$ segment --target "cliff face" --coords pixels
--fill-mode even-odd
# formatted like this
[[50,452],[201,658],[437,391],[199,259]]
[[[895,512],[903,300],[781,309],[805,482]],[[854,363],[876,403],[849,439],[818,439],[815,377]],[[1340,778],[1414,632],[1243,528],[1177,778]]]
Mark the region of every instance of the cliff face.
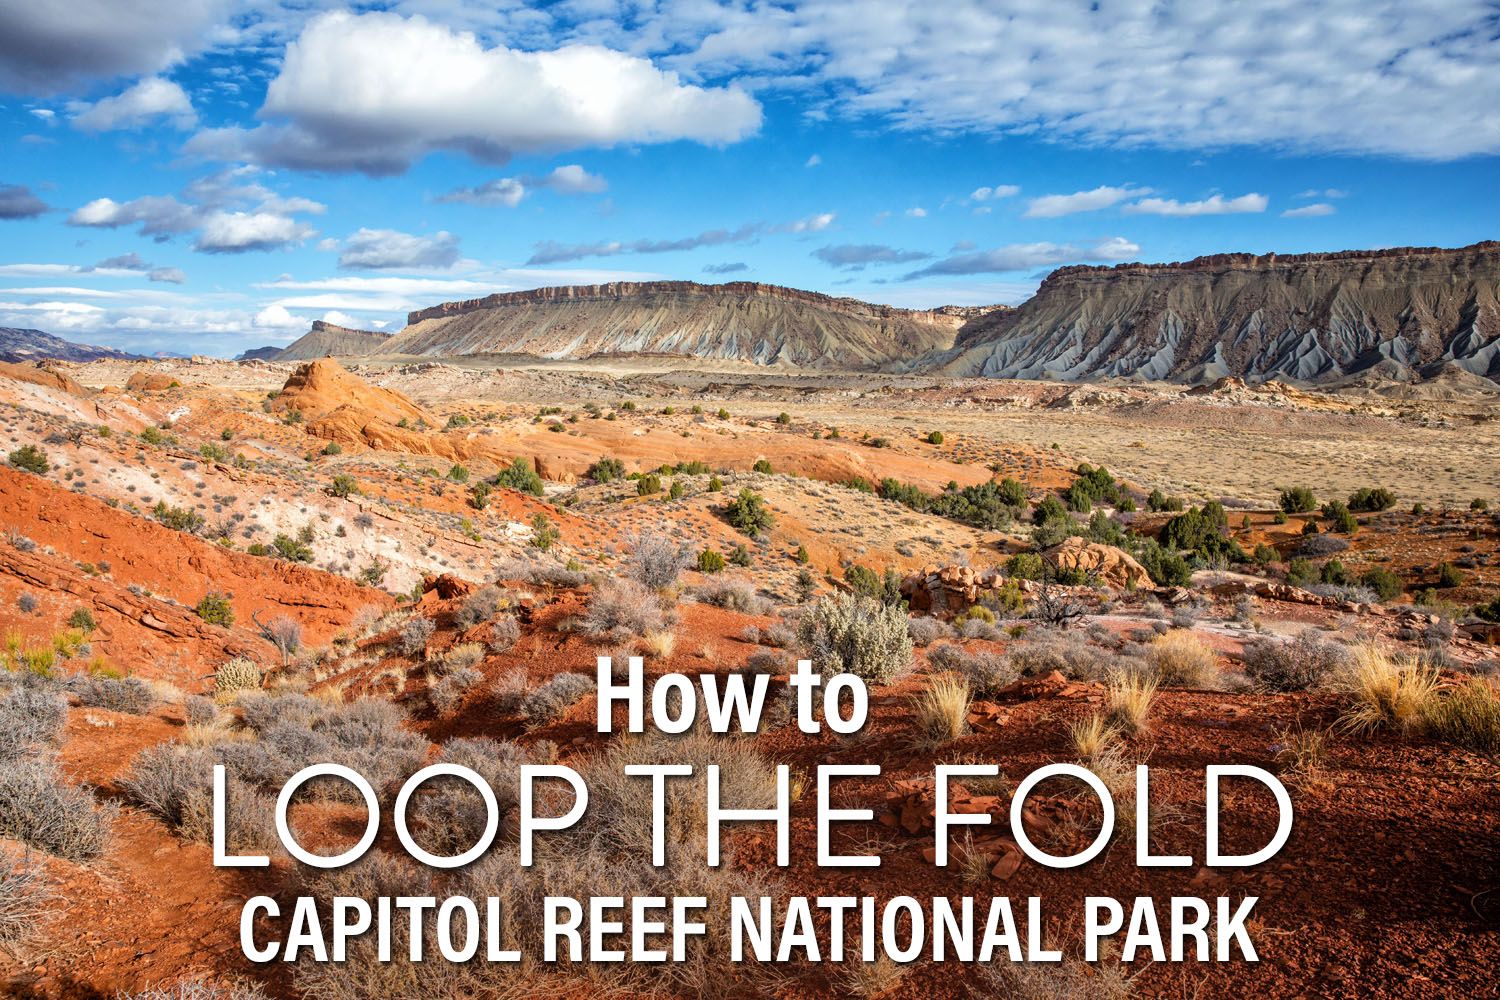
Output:
[[133,360],[141,356],[110,348],[71,342],[36,329],[0,328],[0,362],[21,362],[48,359],[82,362],[104,359]]
[[902,368],[955,375],[1079,380],[1117,375],[1201,383],[1227,376],[1325,383],[1362,372],[1402,380],[1430,376],[1450,366],[1493,379],[1500,374],[1500,241],[1456,249],[1415,248],[1300,255],[1220,254],[1177,264],[1061,267],[1046,279],[1034,297],[1013,310],[989,313],[965,324],[951,351],[937,352]]
[[449,303],[411,313],[408,326],[382,349],[385,353],[441,356],[482,353],[519,353],[551,358],[577,358],[606,354],[657,353],[823,369],[871,369],[952,345],[957,329],[977,311],[964,308],[913,311],[752,282],[705,285],[692,282],[664,281],[546,288]]
[[321,321],[314,321],[309,332],[272,356],[269,360],[284,361],[308,361],[330,356],[355,356],[381,352],[391,338],[390,334],[346,328]]

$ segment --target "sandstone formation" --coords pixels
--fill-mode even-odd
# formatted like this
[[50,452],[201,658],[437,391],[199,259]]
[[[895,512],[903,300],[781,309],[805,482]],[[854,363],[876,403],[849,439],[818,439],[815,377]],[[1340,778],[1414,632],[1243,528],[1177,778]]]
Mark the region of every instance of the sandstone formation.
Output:
[[820,369],[871,369],[952,345],[956,330],[979,310],[960,307],[915,311],[752,282],[705,285],[685,280],[544,288],[449,303],[411,313],[406,328],[382,347],[382,353],[441,356],[483,353],[515,353],[557,359],[622,354],[660,354]]
[[1230,376],[1259,381],[1273,378],[1323,384],[1358,374],[1371,379],[1403,381],[1432,377],[1452,367],[1494,380],[1500,373],[1500,241],[1458,249],[1414,248],[1297,255],[1220,254],[1174,264],[1063,267],[1049,275],[1032,299],[1013,310],[990,312],[964,325],[951,351],[940,351],[906,368],[962,376],[1080,380],[1115,376],[1203,383]]
[[384,333],[346,328],[319,320],[313,322],[309,332],[285,348],[262,357],[266,360],[281,361],[308,361],[330,356],[356,356],[382,352],[391,335]]
[[979,569],[965,565],[929,565],[902,580],[900,589],[911,611],[940,614],[945,613],[957,613],[980,602],[983,594],[999,591],[1008,581],[997,569]]
[[1151,588],[1153,584],[1146,570],[1128,553],[1116,547],[1087,541],[1075,535],[1044,551],[1043,556],[1059,570],[1075,570],[1083,572],[1103,585],[1117,590]]
[[0,362],[0,376],[11,379],[61,391],[77,397],[86,398],[90,393],[68,375],[56,369],[40,363],[26,364]]

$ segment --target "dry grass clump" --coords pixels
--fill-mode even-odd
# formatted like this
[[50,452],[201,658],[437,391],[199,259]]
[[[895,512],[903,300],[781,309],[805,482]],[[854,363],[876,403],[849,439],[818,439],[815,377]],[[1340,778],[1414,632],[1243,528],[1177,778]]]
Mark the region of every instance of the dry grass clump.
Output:
[[415,616],[407,621],[400,630],[397,641],[397,648],[403,656],[419,656],[425,652],[427,645],[435,630],[435,625],[431,620],[420,616]]
[[1139,672],[1122,670],[1116,672],[1108,683],[1105,696],[1105,721],[1123,737],[1130,737],[1149,728],[1149,715],[1154,704],[1158,683],[1155,677]]
[[441,678],[428,689],[428,700],[438,714],[447,714],[460,702],[468,691],[483,680],[483,675],[476,669],[465,667],[456,670]]
[[1341,728],[1353,733],[1368,733],[1387,728],[1410,731],[1420,728],[1427,718],[1438,684],[1438,673],[1408,658],[1395,658],[1373,643],[1366,643],[1354,648],[1351,664],[1341,677],[1340,685],[1353,702],[1340,721]]
[[1084,760],[1095,760],[1110,752],[1118,742],[1119,733],[1102,714],[1094,713],[1069,725],[1068,732],[1071,744],[1077,756]]
[[674,541],[660,534],[646,533],[635,539],[633,549],[623,568],[624,576],[653,591],[667,590],[675,585],[681,573],[691,562],[691,552],[679,541]]
[[1434,697],[1426,709],[1426,724],[1430,732],[1437,738],[1472,751],[1493,755],[1500,754],[1500,695],[1489,681],[1475,676],[1449,692]]
[[13,949],[30,939],[49,914],[57,896],[48,888],[41,865],[27,858],[0,855],[0,948]]
[[1182,687],[1205,688],[1215,686],[1218,680],[1217,657],[1213,649],[1193,632],[1179,630],[1160,635],[1146,647],[1146,661],[1161,685]]
[[456,644],[445,652],[439,660],[433,661],[439,673],[446,675],[476,668],[483,660],[486,654],[485,647],[479,642],[465,642]]
[[922,745],[929,748],[942,746],[968,733],[967,721],[971,697],[970,687],[963,679],[953,674],[943,674],[935,677],[913,704],[917,737]]
[[8,837],[40,850],[74,861],[89,861],[103,852],[117,808],[112,804],[100,804],[86,791],[67,782],[50,756],[12,761],[0,769],[0,838]]
[[1326,730],[1305,728],[1299,723],[1278,732],[1276,739],[1276,760],[1281,766],[1284,774],[1293,778],[1304,779],[1315,777],[1323,769],[1327,756],[1329,740],[1329,734]]
[[189,980],[166,986],[154,986],[142,992],[128,994],[120,994],[117,1000],[265,1000],[266,995],[259,985],[235,981]]
[[664,625],[664,613],[655,595],[641,584],[631,580],[615,580],[604,584],[593,594],[581,623],[582,630],[589,635],[609,641],[643,637],[648,632],[661,630]]
[[506,614],[496,617],[491,626],[491,637],[489,643],[489,648],[492,653],[499,654],[509,651],[519,639],[521,632],[519,623],[513,615]]
[[993,696],[1016,682],[1019,678],[1011,661],[1000,655],[983,651],[972,653],[965,651],[958,645],[945,643],[932,648],[928,655],[929,662],[936,668],[956,673],[964,678],[975,695],[982,696]]
[[1247,676],[1258,686],[1272,691],[1302,691],[1327,684],[1350,665],[1351,656],[1347,648],[1336,642],[1322,638],[1315,629],[1306,629],[1293,639],[1281,640],[1271,637],[1260,638],[1246,644],[1243,650],[1244,669]]
[[648,632],[643,638],[642,645],[647,656],[657,659],[662,659],[670,657],[675,647],[676,638],[675,634],[667,630]]
[[1020,676],[1038,676],[1057,671],[1069,679],[1082,680],[1104,680],[1118,667],[1114,655],[1090,644],[1086,636],[1078,632],[1053,629],[1037,629],[1025,638],[1012,644],[1005,654],[1012,669]]
[[876,998],[888,995],[902,984],[909,970],[908,966],[896,962],[882,953],[872,962],[857,961],[848,965],[844,976],[846,988],[850,995],[865,998]]
[[1107,961],[1091,964],[1072,958],[1066,958],[1060,963],[1039,964],[1002,961],[976,967],[983,992],[986,988],[990,995],[1008,1000],[1128,1000],[1132,993],[1132,984],[1122,963]]

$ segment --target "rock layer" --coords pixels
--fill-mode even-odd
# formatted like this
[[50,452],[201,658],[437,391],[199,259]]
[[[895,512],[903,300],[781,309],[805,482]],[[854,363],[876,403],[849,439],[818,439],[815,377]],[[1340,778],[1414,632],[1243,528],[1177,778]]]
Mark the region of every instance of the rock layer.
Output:
[[1494,380],[1500,372],[1500,241],[1456,249],[1417,248],[1296,255],[1221,254],[1173,264],[1064,267],[1050,274],[1033,298],[1013,310],[989,313],[965,324],[951,351],[936,353],[906,368],[954,375],[1079,380],[1117,376],[1198,383],[1231,376],[1257,381],[1273,378],[1310,383],[1333,382],[1357,374],[1409,382],[1456,368]]

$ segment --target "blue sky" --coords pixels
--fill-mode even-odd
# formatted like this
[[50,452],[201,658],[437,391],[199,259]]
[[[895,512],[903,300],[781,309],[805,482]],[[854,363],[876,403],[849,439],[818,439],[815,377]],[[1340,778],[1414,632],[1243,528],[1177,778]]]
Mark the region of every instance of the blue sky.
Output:
[[0,0],[0,323],[138,351],[228,353],[296,338],[313,318],[394,331],[410,308],[538,285],[652,278],[765,281],[907,306],[1021,301],[1058,264],[1177,260],[1223,251],[1295,252],[1403,245],[1462,245],[1499,236],[1500,16],[1488,2],[1213,3],[891,2],[785,4],[591,0],[535,5],[433,0],[353,6],[271,0],[83,0],[63,6]]

